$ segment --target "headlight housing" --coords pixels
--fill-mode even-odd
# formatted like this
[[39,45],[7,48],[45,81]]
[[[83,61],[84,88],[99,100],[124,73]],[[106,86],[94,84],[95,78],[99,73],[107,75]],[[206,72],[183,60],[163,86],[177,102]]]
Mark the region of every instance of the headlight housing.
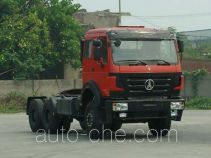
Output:
[[171,102],[170,107],[171,105],[171,110],[183,110],[185,107],[185,103],[183,102]]
[[113,103],[112,106],[113,111],[117,111],[115,112],[122,111],[128,111],[128,103]]

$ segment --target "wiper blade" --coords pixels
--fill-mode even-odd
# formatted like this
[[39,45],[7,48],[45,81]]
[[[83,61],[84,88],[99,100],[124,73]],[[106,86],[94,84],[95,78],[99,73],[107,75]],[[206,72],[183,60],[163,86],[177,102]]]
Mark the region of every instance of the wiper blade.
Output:
[[[156,64],[161,65],[172,65],[170,63],[164,60],[159,59],[155,59],[153,60],[149,60],[152,61],[157,61],[158,63]],[[163,63],[160,63],[161,62]]]
[[128,65],[138,65],[143,64],[141,65],[146,65],[148,64],[141,60],[120,60],[115,62],[118,62],[116,63],[129,62],[133,62]]

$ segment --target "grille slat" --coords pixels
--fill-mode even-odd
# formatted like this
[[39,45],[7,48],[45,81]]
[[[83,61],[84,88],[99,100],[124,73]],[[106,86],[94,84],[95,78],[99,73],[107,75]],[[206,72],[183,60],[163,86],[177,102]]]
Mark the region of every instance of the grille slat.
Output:
[[[145,82],[147,80],[145,79],[127,79],[127,82]],[[158,79],[154,78],[156,79],[151,78],[152,80],[157,81],[171,81],[171,79]]]
[[[145,74],[143,75],[133,75],[119,76],[120,82],[121,80],[121,85],[125,88],[128,94],[128,95],[133,96],[133,95],[138,96],[160,96],[168,96],[172,88],[172,84],[173,80],[172,76],[159,75]],[[145,86],[145,82],[149,79],[150,79],[154,81],[154,88],[151,90],[146,90]]]
[[[128,85],[129,88],[145,88],[145,85]],[[156,87],[161,88],[165,88],[170,87],[170,84],[165,84],[163,85],[156,85]]]
[[134,93],[148,93],[153,92],[158,93],[163,92],[167,92],[169,90],[160,90],[146,91],[140,91],[136,90],[138,91],[132,90],[134,91],[130,90],[129,92]]

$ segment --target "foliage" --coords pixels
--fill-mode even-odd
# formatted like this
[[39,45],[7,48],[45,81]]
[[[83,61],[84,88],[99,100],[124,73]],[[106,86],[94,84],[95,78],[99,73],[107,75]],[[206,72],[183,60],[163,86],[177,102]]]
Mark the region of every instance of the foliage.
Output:
[[198,89],[199,81],[206,75],[210,73],[205,69],[204,68],[202,69],[195,70],[191,72],[184,72],[184,75],[187,79],[187,77],[191,78],[191,79],[192,83],[191,81],[192,86],[193,94],[194,97],[198,96]]
[[2,0],[0,3],[0,68],[6,70],[15,68],[17,73],[27,79],[35,79],[39,73],[45,70],[46,67],[53,66],[57,63],[70,63],[74,67],[78,67],[80,62],[79,57],[79,43],[82,33],[80,25],[73,17],[73,14],[79,9],[80,5],[72,3],[72,0],[36,0],[32,1],[18,0]]
[[[198,40],[192,41],[187,39],[189,38],[184,34],[179,32],[177,32],[176,28],[172,27],[169,27],[168,30],[173,33],[176,34],[177,38],[184,41],[185,49],[183,55],[184,58],[187,59],[211,59],[211,40],[209,39],[202,40]],[[197,37],[198,39],[200,38],[198,37]]]
[[184,54],[184,58],[189,59],[203,59],[208,60],[206,59],[211,59],[211,40],[201,40],[203,41],[199,41],[192,43],[194,42],[188,41],[187,40],[185,44],[186,46],[185,52]]
[[13,92],[12,92],[0,98],[0,112],[3,113],[14,113],[21,112],[25,111],[26,101],[26,96],[21,93]]
[[210,73],[207,71],[208,70],[204,68],[202,69],[195,70],[191,72],[184,72],[184,75],[188,77],[188,76],[191,77],[195,78],[195,77],[199,78],[204,76]]
[[[8,17],[0,26],[0,30],[3,34],[2,33],[0,37],[1,45],[2,60],[0,64],[6,66],[6,68],[10,68],[12,66],[16,68],[18,72],[22,72],[24,74],[29,74],[29,78],[34,72],[36,74],[43,71],[44,64],[47,63],[48,59],[52,51],[47,32],[46,28],[46,23],[42,23],[39,19],[36,14],[30,13],[27,18],[20,19],[21,17],[17,16],[12,17]],[[39,34],[43,33],[43,39],[44,41],[42,46],[41,44],[41,38]],[[18,22],[14,22],[19,18]],[[29,29],[29,24],[31,26]]]
[[188,109],[192,109],[199,110],[197,109],[206,110],[211,110],[211,99],[209,98],[201,97],[198,97],[194,98],[187,100],[186,104],[186,108]]

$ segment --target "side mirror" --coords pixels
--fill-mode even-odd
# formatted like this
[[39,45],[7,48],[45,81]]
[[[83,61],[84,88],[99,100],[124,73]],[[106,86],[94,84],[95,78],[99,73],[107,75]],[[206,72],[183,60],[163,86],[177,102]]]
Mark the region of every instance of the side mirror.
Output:
[[96,48],[101,48],[102,46],[102,41],[98,39],[97,39],[93,41],[93,46],[98,47]]
[[101,56],[100,48],[103,46],[101,45],[103,45],[101,40],[97,39],[93,41],[93,46],[95,47],[94,50],[95,48],[94,53],[94,60],[99,61]]
[[184,42],[181,40],[177,40],[178,48],[180,53],[183,53],[184,51]]
[[119,47],[121,44],[121,40],[118,39],[114,41],[114,45],[117,47]]

